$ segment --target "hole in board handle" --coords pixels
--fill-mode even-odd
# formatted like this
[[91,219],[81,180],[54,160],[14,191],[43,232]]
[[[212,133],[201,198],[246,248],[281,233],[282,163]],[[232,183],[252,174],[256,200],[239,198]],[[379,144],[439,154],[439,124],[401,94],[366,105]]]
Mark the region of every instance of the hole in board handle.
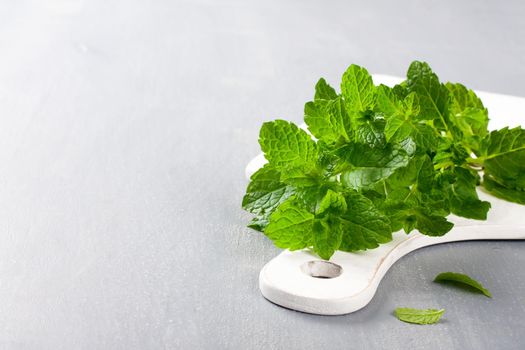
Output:
[[305,263],[300,267],[302,272],[310,276],[315,278],[330,279],[335,278],[341,275],[343,271],[341,266],[327,261],[319,260],[310,261]]

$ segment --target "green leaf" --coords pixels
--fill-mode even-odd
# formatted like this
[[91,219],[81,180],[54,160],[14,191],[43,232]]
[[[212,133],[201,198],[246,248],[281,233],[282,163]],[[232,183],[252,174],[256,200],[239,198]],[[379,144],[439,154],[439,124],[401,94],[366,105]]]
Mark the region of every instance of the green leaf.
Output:
[[329,260],[330,258],[339,247],[342,239],[342,234],[341,223],[338,217],[328,216],[315,220],[313,227],[313,246],[314,250],[322,259]]
[[402,101],[392,88],[386,86],[382,84],[377,87],[376,109],[383,113],[387,116],[403,116],[405,113],[405,107],[402,102]]
[[345,100],[346,105],[349,111],[356,112],[362,112],[373,109],[375,101],[375,87],[371,76],[365,68],[355,65],[351,65],[343,75],[342,79],[341,88],[342,94]]
[[294,188],[280,181],[281,174],[267,164],[251,176],[251,181],[243,198],[242,207],[246,210],[256,215],[247,226],[262,232],[267,225],[269,220],[269,215],[283,202],[296,192]]
[[500,184],[492,179],[490,175],[485,174],[483,180],[483,186],[488,192],[497,197],[505,200],[525,205],[525,190],[514,189],[512,188],[508,188]]
[[260,232],[264,232],[264,230],[268,224],[269,222],[269,215],[259,215],[252,218],[252,220],[248,223],[247,227],[251,228]]
[[429,324],[434,324],[438,322],[446,310],[442,309],[425,309],[403,308],[396,308],[395,313],[396,317],[400,320],[404,322],[424,325]]
[[442,236],[448,232],[452,229],[453,225],[452,223],[448,221],[443,216],[429,214],[426,210],[416,210],[415,215],[416,220],[415,227],[419,232],[425,235],[432,236]]
[[451,121],[457,126],[462,133],[465,140],[463,141],[472,146],[479,147],[479,142],[488,132],[487,128],[488,124],[488,112],[481,101],[473,91],[458,83],[457,84],[447,83],[446,86],[450,93],[450,100],[449,113]]
[[511,129],[505,128],[491,132],[483,142],[484,144],[481,159],[483,163],[485,174],[490,174],[496,181],[509,188],[513,188],[521,190],[525,190],[525,130],[520,127]]
[[340,139],[344,139],[348,140],[349,136],[346,127],[349,126],[349,119],[342,102],[341,98],[336,97],[334,100],[319,100],[308,102],[305,105],[304,111],[305,115],[304,120],[307,125],[309,130],[315,137],[328,143],[334,142]]
[[260,169],[251,176],[251,181],[247,188],[245,196],[243,197],[242,206],[244,209],[254,214],[261,214],[267,212],[272,211],[280,204],[292,195],[295,192],[293,188],[280,181],[281,174],[273,168],[268,163],[262,168]]
[[479,200],[479,199],[476,189],[479,178],[473,175],[472,172],[464,168],[457,167],[454,172],[457,180],[449,186],[450,204],[451,212],[459,216],[480,220],[486,220],[487,216],[487,213],[491,206],[489,202]]
[[436,131],[429,125],[425,121],[419,120],[420,107],[419,106],[419,99],[414,92],[407,95],[402,99],[390,88],[382,85],[378,88],[376,108],[379,112],[385,114],[386,122],[385,133],[387,141],[400,141],[410,137],[416,142],[418,148],[424,151],[430,150],[434,150],[437,144]]
[[407,87],[409,92],[413,92],[417,94],[419,100],[420,110],[420,117],[427,120],[432,120],[435,126],[440,130],[449,130],[448,110],[449,96],[448,89],[444,85],[440,83],[438,77],[432,71],[428,64],[424,62],[414,61],[410,66],[407,73]]
[[335,90],[326,82],[324,78],[320,78],[315,87],[315,95],[314,99],[317,100],[331,100],[337,98],[337,94]]
[[305,165],[285,168],[282,170],[280,179],[282,182],[295,187],[313,186],[319,183],[320,179],[317,173],[312,169],[313,165],[309,164]]
[[411,158],[411,153],[410,144],[403,145],[399,144],[386,144],[383,148],[377,147],[372,147],[367,144],[356,143],[358,144],[349,144],[339,149],[338,153],[345,162],[349,164],[350,169],[342,174],[341,179],[342,183],[351,188],[358,189],[369,186],[388,177],[393,174],[395,170],[406,166],[409,162]]
[[346,201],[343,195],[339,193],[329,189],[324,197],[321,201],[317,210],[317,214],[321,214],[329,210],[338,214],[343,213],[347,211],[347,206]]
[[354,133],[354,142],[366,144],[371,147],[384,147],[386,140],[385,134],[384,132],[385,124],[384,120],[371,115],[365,115],[365,116],[358,118],[359,127]]
[[491,298],[492,296],[490,292],[485,288],[477,281],[465,274],[452,272],[445,272],[439,274],[435,277],[434,282],[453,282],[461,284],[467,285],[477,290],[486,296]]
[[343,237],[339,249],[345,251],[350,251],[363,250],[375,248],[381,243],[386,243],[392,240],[390,223],[389,219],[376,208],[371,200],[356,192],[350,191],[345,197],[348,208],[347,212],[341,216],[343,231]]
[[451,139],[445,137],[441,137],[437,148],[437,152],[433,159],[434,164],[437,169],[454,167],[455,166],[461,166],[466,164],[469,157],[469,153],[462,144]]
[[292,196],[277,208],[270,217],[269,223],[264,232],[274,243],[277,247],[286,248],[290,250],[298,250],[312,245],[313,235],[313,231],[314,215],[305,209],[298,207],[294,201]]
[[388,185],[394,188],[407,187],[416,184],[418,190],[430,191],[432,186],[435,173],[432,162],[427,154],[419,155],[412,158],[407,166],[397,169],[393,175],[388,180]]
[[295,124],[282,120],[274,120],[276,121],[264,123],[260,131],[259,142],[266,158],[276,170],[282,170],[302,166],[308,168],[313,168],[318,157],[318,152],[317,145],[305,131],[299,128]]
[[402,140],[411,137],[415,142],[418,148],[424,151],[430,150],[431,151],[435,150],[437,143],[436,133],[432,127],[426,124],[417,122],[415,124],[412,120],[399,116],[393,116],[387,119],[385,130],[386,137],[389,142]]

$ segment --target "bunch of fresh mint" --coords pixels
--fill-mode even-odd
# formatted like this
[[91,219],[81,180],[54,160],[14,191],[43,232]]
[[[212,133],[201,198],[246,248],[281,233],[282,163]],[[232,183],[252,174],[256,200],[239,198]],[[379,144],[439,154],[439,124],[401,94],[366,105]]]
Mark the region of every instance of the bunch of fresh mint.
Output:
[[[525,130],[518,128],[487,132],[488,112],[474,92],[460,84],[442,83],[426,63],[415,61],[409,67],[406,80],[392,88],[383,85],[375,86],[366,69],[353,65],[343,74],[340,95],[323,78],[316,84],[314,100],[306,103],[304,119],[310,134],[289,122],[280,120],[264,123],[261,129],[259,141],[268,163],[253,175],[243,200],[242,207],[256,216],[248,226],[265,233],[279,247],[294,250],[310,247],[323,259],[329,259],[336,250],[351,251],[371,249],[392,239],[392,233],[402,229],[408,233],[415,229],[425,235],[442,236],[454,227],[446,218],[450,213],[467,218],[485,220],[491,203],[479,199],[475,188],[480,184],[494,196],[525,205]],[[479,174],[480,170],[484,174],[482,183]]]

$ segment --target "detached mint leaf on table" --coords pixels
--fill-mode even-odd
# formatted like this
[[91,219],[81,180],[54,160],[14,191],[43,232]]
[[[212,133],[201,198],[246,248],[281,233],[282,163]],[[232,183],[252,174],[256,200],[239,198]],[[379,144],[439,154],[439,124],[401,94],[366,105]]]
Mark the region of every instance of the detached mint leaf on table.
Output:
[[442,309],[425,309],[403,308],[395,308],[395,314],[398,319],[404,322],[423,325],[434,324],[438,322],[446,310]]
[[434,282],[452,282],[461,284],[469,286],[477,290],[486,296],[492,299],[492,294],[477,281],[465,274],[452,272],[445,272],[441,273],[435,277]]
[[408,70],[407,80],[393,87],[375,86],[367,69],[353,64],[343,74],[340,94],[322,78],[316,84],[313,99],[304,105],[304,119],[308,127],[308,132],[287,121],[279,120],[263,123],[258,141],[269,163],[253,175],[242,202],[243,208],[255,215],[248,226],[263,232],[281,248],[295,249],[310,248],[324,259],[329,259],[336,250],[349,251],[372,249],[392,240],[392,233],[401,230],[409,233],[415,230],[429,236],[442,236],[454,227],[447,218],[450,213],[466,218],[485,220],[490,209],[490,203],[479,199],[476,188],[480,185],[494,196],[525,205],[525,130],[518,128],[487,131],[488,113],[479,97],[471,90],[459,83],[442,83],[426,62],[413,61]]

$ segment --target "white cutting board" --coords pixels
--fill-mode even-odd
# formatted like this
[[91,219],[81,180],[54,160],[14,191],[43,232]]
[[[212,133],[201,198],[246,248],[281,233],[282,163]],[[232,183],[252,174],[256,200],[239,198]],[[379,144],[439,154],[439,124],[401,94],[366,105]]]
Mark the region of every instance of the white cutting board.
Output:
[[[328,263],[307,249],[293,252],[285,251],[269,262],[262,269],[259,276],[259,287],[264,297],[277,304],[294,310],[323,315],[337,315],[350,313],[365,307],[372,298],[383,276],[397,260],[414,250],[431,245],[455,241],[480,240],[525,239],[525,225],[523,221],[525,214],[525,205],[514,204],[494,197],[480,190],[479,195],[481,200],[488,200],[492,205],[486,221],[470,220],[452,215],[448,217],[455,225],[452,231],[441,237],[429,237],[414,231],[408,235],[402,232],[394,233],[392,241],[372,250],[354,253],[336,252]],[[498,129],[506,126],[513,127],[525,124],[525,98],[476,91],[489,111],[489,129]],[[261,153],[246,166],[247,179],[267,161]],[[403,79],[382,75],[373,75],[374,82],[392,86]]]

